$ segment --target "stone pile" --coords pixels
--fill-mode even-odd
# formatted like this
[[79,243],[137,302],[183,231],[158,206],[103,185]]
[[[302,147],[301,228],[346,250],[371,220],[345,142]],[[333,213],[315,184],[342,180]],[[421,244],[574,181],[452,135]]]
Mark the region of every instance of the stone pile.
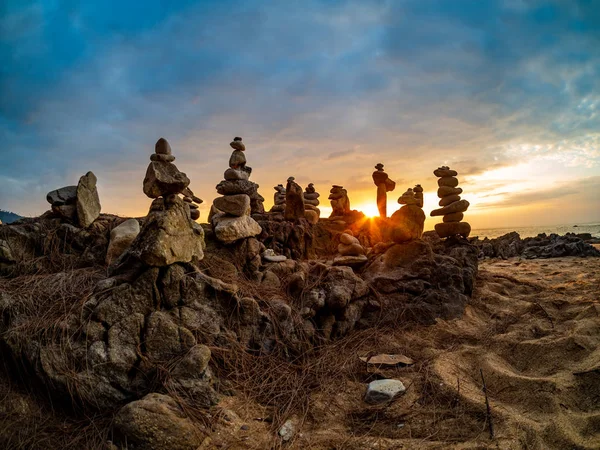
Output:
[[438,183],[438,197],[441,199],[439,203],[440,208],[432,211],[430,216],[443,216],[443,223],[435,224],[435,229],[440,238],[445,238],[458,235],[465,237],[469,236],[472,227],[466,222],[462,222],[464,215],[463,213],[469,208],[469,201],[461,199],[460,195],[463,191],[458,186],[457,172],[446,166],[442,166],[433,172],[439,178]]
[[320,211],[318,207],[320,203],[318,199],[320,195],[315,189],[313,183],[309,183],[309,184],[305,189],[304,195],[305,213],[305,217],[311,224],[315,224],[318,222],[320,215]]
[[297,221],[302,218],[304,218],[305,208],[304,198],[302,188],[295,181],[295,177],[289,177],[287,181],[286,190],[286,203],[284,215],[285,220],[292,221]]
[[91,171],[81,177],[77,186],[68,186],[49,192],[46,197],[54,213],[74,223],[83,228],[89,227],[98,217],[101,210],[101,206],[96,185],[98,180],[95,175]]
[[350,202],[347,194],[347,190],[342,187],[344,186],[337,185],[333,185],[330,191],[330,194],[328,198],[331,202],[332,212],[329,218],[344,216],[350,214]]
[[[150,160],[143,183],[143,191],[150,198],[154,199],[143,226],[131,244],[130,250],[121,257],[133,256],[149,266],[162,267],[178,262],[185,263],[203,259],[204,239],[203,229],[192,220],[192,212],[191,203],[181,199],[180,194],[190,198],[197,203],[202,202],[188,188],[190,181],[186,174],[180,171],[172,162],[176,159],[172,154],[170,146],[166,139],[160,138],[155,145],[155,153],[151,155]],[[135,234],[135,225],[131,222],[132,230],[123,230],[127,235]]]
[[274,204],[272,208],[271,208],[269,212],[274,213],[284,213],[286,204],[286,189],[282,184],[278,184],[278,185],[274,187],[275,191],[274,198]]
[[424,228],[425,214],[422,210],[423,202],[423,188],[417,184],[414,188],[410,188],[400,196],[397,202],[403,206],[390,217],[393,225],[392,238],[395,242],[400,243],[409,241],[421,238]]
[[333,265],[338,266],[345,266],[356,267],[364,264],[367,260],[366,252],[364,248],[356,237],[354,237],[352,231],[347,230],[340,235],[340,243],[338,246],[338,252],[340,256],[336,257],[333,261]]
[[250,214],[264,214],[264,207],[263,205],[264,199],[258,192],[259,185],[248,180],[253,169],[246,165],[245,146],[241,137],[235,137],[230,145],[234,150],[231,155],[229,162],[229,168],[225,171],[223,180],[216,186],[217,191],[220,195],[227,196],[244,194],[250,198]]
[[[259,235],[262,230],[259,224],[250,216],[252,212],[265,213],[262,204],[263,199],[257,192],[258,185],[249,181],[252,169],[246,165],[246,159],[244,154],[245,146],[240,137],[236,137],[229,145],[234,149],[229,161],[229,167],[224,174],[224,179],[217,187],[217,192],[223,196],[213,200],[213,213],[211,217],[211,223],[217,239],[228,244],[244,238]],[[260,211],[253,211],[252,206],[253,198],[256,208],[260,204]]]
[[388,174],[383,171],[384,165],[379,162],[375,167],[376,171],[373,172],[372,176],[374,183],[377,187],[377,204],[380,215],[383,218],[387,217],[387,192],[390,192],[394,190],[396,185],[393,180],[389,179]]

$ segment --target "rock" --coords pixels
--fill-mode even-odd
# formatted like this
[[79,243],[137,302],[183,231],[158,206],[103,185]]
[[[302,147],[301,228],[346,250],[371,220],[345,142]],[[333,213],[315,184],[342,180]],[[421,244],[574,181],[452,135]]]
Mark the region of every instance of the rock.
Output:
[[250,197],[245,194],[237,194],[235,195],[231,195],[220,197],[214,199],[213,204],[216,208],[223,212],[237,217],[250,215]]
[[386,268],[391,268],[407,266],[418,259],[422,258],[430,261],[433,255],[431,247],[421,240],[415,240],[407,243],[397,244],[389,248],[383,255],[383,262]]
[[0,262],[9,263],[15,263],[16,261],[12,253],[9,243],[5,240],[0,240]]
[[464,218],[464,214],[462,212],[459,212],[455,213],[451,213],[443,216],[443,222],[459,222]]
[[245,145],[242,141],[242,138],[240,137],[236,137],[230,144],[230,146],[236,150],[241,151],[245,151]]
[[248,216],[238,217],[228,217],[224,216],[217,219],[214,219],[216,223],[214,230],[217,239],[225,243],[232,243],[240,239],[258,235],[262,232],[262,228],[260,226],[255,220]]
[[431,211],[430,216],[441,216],[453,213],[461,212],[465,212],[468,208],[470,204],[468,201],[463,199],[442,208]]
[[443,177],[438,179],[438,186],[442,187],[443,186],[452,187],[457,187],[459,182],[457,178],[453,177]]
[[342,233],[340,236],[340,243],[342,244],[349,245],[356,244],[360,245],[360,243],[358,239],[352,235],[348,233]]
[[161,137],[157,141],[155,145],[155,154],[167,155],[171,155],[172,151],[170,145],[167,140]]
[[197,228],[195,228],[189,212],[189,208],[177,195],[171,195],[165,198],[156,199],[152,204],[150,211],[140,232],[132,244],[129,252],[147,265],[159,267],[167,266],[176,262],[189,262],[196,258],[200,260],[203,256],[203,236]]
[[[320,197],[320,194],[316,192],[311,193],[305,192],[304,195],[305,200],[317,200],[318,202],[318,198]],[[319,203],[315,204],[318,205]]]
[[438,197],[441,198],[452,195],[459,195],[463,192],[462,188],[451,187],[447,186],[440,186],[437,192]]
[[304,216],[309,223],[314,225],[314,224],[318,223],[319,219],[319,211],[317,208],[316,210],[306,209],[304,212]]
[[282,426],[279,430],[278,433],[282,440],[282,441],[287,442],[291,440],[294,436],[296,432],[296,427],[294,422],[292,419],[288,419]]
[[289,177],[286,188],[286,205],[284,215],[285,220],[296,221],[305,216],[305,209],[303,191],[301,187],[295,182],[293,177]]
[[190,216],[193,221],[198,220],[200,217],[200,211],[196,209],[190,211]]
[[156,393],[152,393],[147,395],[140,400],[134,401],[124,406],[116,415],[114,421],[115,433],[122,445],[131,448],[138,448],[146,450],[195,450],[200,447],[205,437],[170,396]]
[[435,176],[440,177],[455,177],[458,173],[454,170],[448,169],[438,168],[433,172]]
[[404,242],[420,238],[423,232],[425,219],[425,214],[419,206],[415,205],[405,205],[391,215],[391,221],[393,225],[392,238],[393,242]]
[[368,260],[367,256],[363,255],[356,256],[341,256],[334,258],[333,262],[333,266],[342,266],[355,267],[359,267],[365,264]]
[[333,185],[330,191],[329,199],[331,202],[332,212],[329,218],[338,217],[342,217],[350,213],[350,202],[347,194],[347,190],[342,187],[344,186]]
[[374,404],[384,403],[390,401],[400,394],[405,392],[406,388],[400,380],[390,379],[386,379],[382,380],[376,380],[369,383],[365,396],[365,400],[367,403]]
[[230,168],[224,172],[224,179],[228,181],[243,180],[248,180],[249,176],[248,172],[241,170]]
[[211,358],[211,351],[206,345],[197,344],[191,348],[187,354],[179,361],[172,371],[171,375],[178,378],[195,378],[199,377],[207,370],[209,362]]
[[439,223],[435,225],[435,230],[438,234],[440,238],[443,238],[457,235],[461,235],[465,237],[469,236],[471,229],[470,225],[466,222],[450,222],[446,223]]
[[101,206],[96,185],[97,179],[95,175],[91,171],[80,178],[77,188],[76,202],[77,216],[79,225],[83,228],[89,227],[98,217],[101,210]]
[[237,168],[244,167],[247,161],[243,151],[239,150],[234,150],[231,155],[230,157],[229,164],[230,168],[236,169]]
[[54,206],[58,206],[68,204],[74,204],[77,196],[77,186],[69,186],[51,191],[48,193],[46,198],[49,203]]
[[62,217],[71,221],[75,222],[77,219],[77,208],[75,204],[66,204],[64,205],[52,206],[52,211]]
[[443,206],[442,207],[449,205],[454,202],[458,201],[462,198],[458,195],[448,195],[450,196],[443,197],[439,202],[439,206]]
[[150,156],[150,160],[153,161],[172,162],[176,160],[175,156],[168,154],[157,154],[155,153]]
[[153,161],[149,164],[143,184],[143,190],[146,195],[151,198],[156,198],[172,194],[179,194],[189,185],[190,181],[186,174],[179,171],[174,164],[160,161]]
[[344,244],[340,243],[338,246],[338,253],[343,256],[357,256],[364,255],[365,251],[363,247],[358,243],[352,244]]
[[263,259],[268,262],[274,262],[272,263],[285,261],[287,258],[283,255],[276,255],[273,249],[266,249],[262,254]]
[[135,219],[128,219],[113,229],[110,234],[110,240],[106,257],[106,263],[109,265],[123,254],[140,232],[139,222]]

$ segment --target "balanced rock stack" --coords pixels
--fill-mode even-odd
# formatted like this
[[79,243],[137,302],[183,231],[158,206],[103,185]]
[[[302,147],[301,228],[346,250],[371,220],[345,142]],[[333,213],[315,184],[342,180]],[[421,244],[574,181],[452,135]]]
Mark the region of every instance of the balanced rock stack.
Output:
[[154,199],[142,228],[132,243],[130,249],[124,256],[131,255],[142,261],[146,265],[158,267],[166,266],[178,262],[188,262],[203,259],[204,239],[204,233],[202,228],[192,220],[190,204],[182,200],[179,194],[187,195],[192,192],[187,188],[191,180],[172,163],[176,159],[171,153],[171,148],[169,144],[164,138],[160,138],[155,144],[155,153],[150,157],[151,161],[148,167],[143,184],[143,191],[149,197]]
[[320,203],[318,199],[320,194],[316,192],[313,182],[309,184],[305,189],[304,195],[305,217],[311,224],[315,224],[318,222],[320,215],[320,211],[318,207]]
[[391,220],[393,224],[392,239],[398,243],[405,242],[421,238],[423,232],[425,219],[425,214],[422,209],[423,203],[423,190],[420,185],[416,185],[414,189],[410,188],[399,197],[398,204],[405,205],[391,215]]
[[95,175],[91,171],[81,177],[77,186],[68,186],[49,192],[46,197],[51,206],[54,213],[78,225],[83,228],[89,227],[98,217],[101,210],[101,206],[96,185],[98,180]]
[[341,255],[333,259],[333,265],[339,266],[340,265],[354,267],[364,264],[368,259],[364,248],[350,230],[347,230],[340,235],[340,243],[338,246],[338,253]]
[[[257,192],[258,185],[248,180],[251,171],[250,167],[246,166],[245,147],[240,137],[236,137],[229,145],[234,149],[229,161],[229,167],[224,174],[225,180],[217,185],[217,192],[224,196],[216,198],[213,202],[213,213],[211,217],[211,222],[217,239],[225,243],[232,243],[240,239],[258,235],[262,230],[260,226],[250,215],[252,211],[252,199],[258,200],[259,196],[261,208],[263,199]],[[260,213],[265,212],[263,207]]]
[[192,220],[198,220],[200,217],[200,213],[198,207],[199,204],[203,203],[203,200],[198,197],[194,195],[193,191],[188,187],[184,189],[182,193],[184,196],[183,198],[184,202],[188,203]]
[[350,202],[347,194],[347,190],[342,187],[344,186],[337,185],[333,185],[330,191],[330,194],[328,198],[331,202],[332,212],[330,217],[338,217],[348,215],[350,212]]
[[224,174],[224,180],[219,183],[216,187],[218,194],[226,196],[244,194],[250,197],[250,204],[251,214],[261,214],[265,213],[263,204],[264,199],[258,192],[259,185],[248,180],[252,170],[250,167],[246,166],[245,147],[241,137],[235,137],[230,146],[234,149],[229,160],[229,167]]
[[278,184],[278,185],[274,187],[275,191],[274,198],[274,204],[270,211],[272,213],[282,213],[285,211],[286,199],[286,189],[282,184]]
[[431,211],[431,216],[443,216],[443,223],[435,224],[435,229],[440,238],[444,238],[459,235],[465,237],[469,236],[471,229],[470,225],[466,222],[461,222],[464,216],[464,212],[468,209],[470,203],[466,200],[461,200],[462,189],[457,187],[458,185],[457,172],[446,166],[442,166],[433,172],[439,178],[438,183],[438,197],[441,199],[439,204],[442,208]]

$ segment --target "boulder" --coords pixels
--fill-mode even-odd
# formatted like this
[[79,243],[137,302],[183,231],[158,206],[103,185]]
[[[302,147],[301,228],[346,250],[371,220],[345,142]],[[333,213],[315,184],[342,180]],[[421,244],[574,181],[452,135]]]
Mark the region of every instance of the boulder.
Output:
[[231,217],[223,216],[218,218],[214,218],[215,225],[214,230],[216,236],[218,240],[224,243],[232,243],[240,239],[258,235],[262,232],[262,228],[255,220],[248,216],[236,217]]
[[440,187],[445,186],[449,187],[453,187],[453,188],[457,186],[459,182],[457,178],[453,177],[443,177],[438,179],[438,186]]
[[395,242],[404,242],[420,238],[423,232],[425,219],[425,214],[419,206],[415,205],[405,205],[391,215],[391,222],[393,226],[392,239]]
[[135,219],[128,219],[113,229],[110,234],[110,240],[106,257],[106,263],[109,265],[124,253],[140,232],[139,222]]
[[449,222],[447,223],[439,223],[435,225],[435,230],[441,239],[442,238],[458,235],[461,235],[465,237],[469,236],[471,230],[471,226],[466,222]]
[[159,267],[167,266],[176,262],[190,262],[195,258],[199,260],[203,258],[203,236],[190,217],[189,207],[176,195],[171,195],[165,198],[156,199],[152,204],[150,211],[140,232],[132,244],[129,252],[147,265]]
[[365,254],[365,251],[361,244],[356,243],[352,244],[346,244],[340,243],[338,246],[338,253],[343,256],[357,256]]
[[141,399],[125,405],[116,415],[114,421],[115,434],[117,438],[117,442],[129,448],[138,448],[148,450],[196,450],[200,447],[205,438],[203,434],[186,415],[176,402],[169,396],[152,392]]
[[382,380],[376,380],[369,383],[365,397],[365,402],[372,404],[384,403],[390,401],[400,394],[405,392],[406,388],[400,380],[390,379],[384,379]]
[[150,161],[143,184],[143,190],[146,195],[151,198],[156,198],[172,194],[179,194],[191,183],[185,173],[179,171],[175,165],[171,163],[159,161]]
[[430,216],[441,216],[453,213],[464,212],[467,210],[470,204],[468,201],[463,199],[442,208],[431,211]]
[[78,222],[82,228],[88,228],[98,217],[101,210],[101,206],[96,185],[97,179],[95,175],[91,171],[80,178],[76,191],[76,206]]
[[237,217],[250,215],[250,197],[245,194],[237,194],[235,195],[231,195],[220,197],[214,199],[213,204],[217,209],[223,212]]
[[58,206],[68,204],[74,204],[77,196],[77,186],[68,186],[58,189],[54,190],[48,193],[46,198],[49,203],[54,206]]
[[249,173],[245,171],[237,169],[229,168],[224,173],[224,179],[228,181],[243,180],[248,180],[249,178]]

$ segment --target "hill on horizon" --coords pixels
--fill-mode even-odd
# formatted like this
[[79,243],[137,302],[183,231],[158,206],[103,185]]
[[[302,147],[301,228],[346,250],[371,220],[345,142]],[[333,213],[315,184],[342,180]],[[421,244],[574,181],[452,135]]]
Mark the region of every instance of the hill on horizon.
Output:
[[0,209],[0,221],[4,224],[8,224],[16,221],[22,218],[22,217],[13,212],[7,211]]

